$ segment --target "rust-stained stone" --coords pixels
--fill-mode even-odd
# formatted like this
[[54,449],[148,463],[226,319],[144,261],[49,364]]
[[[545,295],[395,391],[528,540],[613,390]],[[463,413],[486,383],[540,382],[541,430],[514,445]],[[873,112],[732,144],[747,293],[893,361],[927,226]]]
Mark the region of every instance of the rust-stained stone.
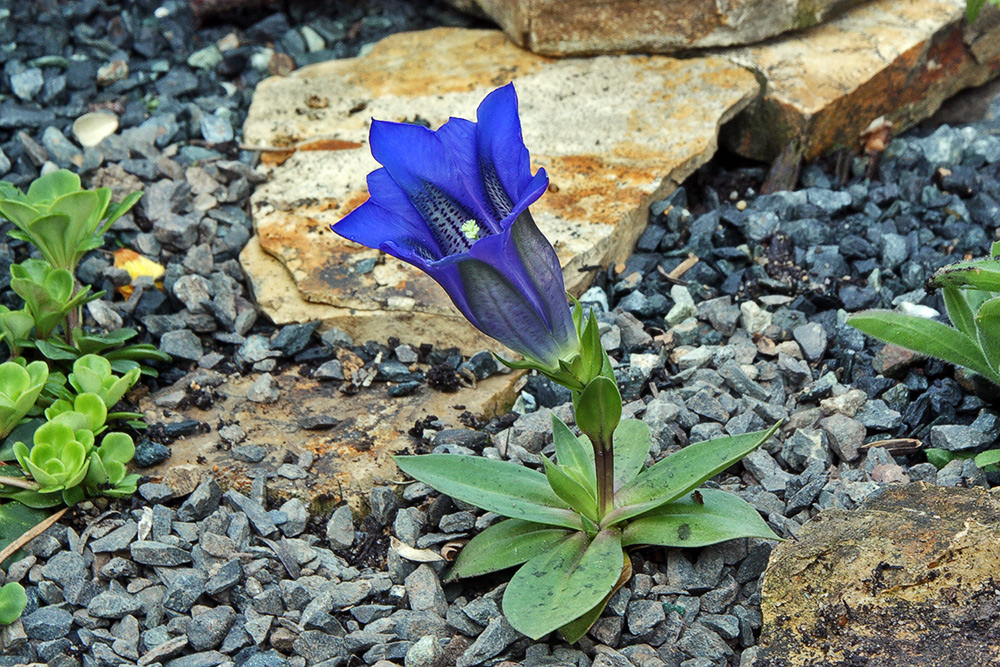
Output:
[[[425,122],[436,128],[452,115],[473,119],[480,100],[491,90],[513,79],[518,91],[524,136],[536,168],[545,167],[551,179],[550,191],[531,209],[540,228],[553,242],[563,264],[568,291],[580,293],[599,268],[625,259],[647,223],[649,201],[664,197],[715,153],[718,128],[758,95],[759,85],[751,73],[718,57],[678,60],[657,55],[550,60],[510,45],[500,31],[440,29],[389,36],[363,57],[316,64],[258,84],[244,129],[246,143],[259,146],[312,148],[272,157],[268,183],[258,186],[251,203],[260,249],[281,263],[267,262],[252,245],[241,258],[265,310],[278,323],[318,318],[361,339],[385,340],[387,330],[411,332],[400,339],[461,347],[468,352],[488,346],[482,336],[476,337],[435,282],[406,264],[339,238],[327,228],[366,199],[365,176],[377,166],[366,144],[370,119]],[[300,294],[283,297],[293,289],[281,271],[287,271]],[[307,303],[319,304],[314,314],[300,307]]]
[[932,115],[946,98],[965,88],[980,85],[996,76],[1000,60],[997,54],[999,32],[988,14],[971,29],[965,21],[965,0],[877,0],[854,8],[819,26],[757,45],[724,52],[733,61],[750,67],[766,82],[764,95],[734,120],[723,133],[724,143],[744,156],[771,161],[792,141],[799,141],[804,148],[803,158],[810,160],[834,149],[855,147],[863,130],[874,120],[884,115],[897,133]]
[[764,577],[761,592],[763,623],[760,653],[754,667],[854,666],[879,667],[951,667],[1000,664],[1000,607],[998,603],[997,574],[1000,570],[1000,495],[980,489],[943,488],[920,483],[887,487],[855,511],[825,510],[804,525],[795,539],[776,546]]
[[499,24],[514,43],[540,54],[554,56],[640,52],[669,53],[690,49],[755,43],[787,31],[816,25],[849,6],[869,0],[734,0],[726,2],[715,0],[449,0],[454,6],[467,11],[476,8]]
[[[269,477],[266,491],[277,499],[298,497],[318,511],[325,511],[345,498],[357,507],[374,485],[389,483],[400,475],[390,457],[417,442],[406,433],[417,421],[433,414],[449,428],[465,428],[459,418],[465,412],[479,419],[492,417],[509,409],[522,383],[522,372],[495,375],[455,393],[443,393],[422,385],[413,396],[389,398],[384,383],[375,383],[353,395],[339,392],[340,382],[323,382],[302,377],[296,368],[274,376],[281,390],[277,402],[264,405],[248,401],[245,395],[256,376],[232,376],[214,390],[219,397],[207,411],[193,406],[167,410],[158,407],[148,398],[142,401],[147,423],[153,424],[193,419],[207,425],[206,432],[187,436],[170,444],[171,456],[163,463],[140,472],[172,487],[179,496],[191,492],[205,474],[212,474],[223,487],[248,491],[252,481],[251,470],[273,474],[282,463],[296,463],[302,454],[311,453],[315,458],[304,479]],[[240,461],[230,449],[256,444],[267,451],[260,463]],[[217,429],[234,422],[247,433],[244,440],[230,445],[221,438]],[[163,393],[186,390],[191,382],[183,380]],[[317,429],[309,428],[309,421],[330,421],[334,425]]]

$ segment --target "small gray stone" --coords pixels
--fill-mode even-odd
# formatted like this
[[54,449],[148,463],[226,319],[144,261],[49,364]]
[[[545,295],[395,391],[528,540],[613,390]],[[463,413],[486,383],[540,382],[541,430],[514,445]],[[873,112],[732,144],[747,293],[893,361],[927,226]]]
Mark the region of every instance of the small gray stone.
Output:
[[826,432],[808,429],[798,429],[786,439],[782,447],[781,456],[792,469],[802,470],[815,461],[827,466],[831,461],[831,456],[826,441]]
[[304,503],[299,498],[292,498],[287,501],[281,506],[280,511],[285,513],[286,517],[286,521],[280,527],[282,533],[287,537],[295,537],[301,534],[305,530],[309,517],[308,511]]
[[226,563],[206,582],[205,587],[206,592],[210,595],[217,595],[233,588],[240,580],[242,576],[242,564],[238,558],[234,558]]
[[265,373],[258,377],[247,391],[247,399],[252,402],[264,404],[273,403],[277,401],[280,395],[280,391],[277,382],[270,373]]
[[174,357],[196,361],[200,360],[204,354],[201,342],[197,335],[187,329],[180,329],[172,331],[168,331],[161,336],[159,350]]
[[230,489],[224,494],[224,498],[230,506],[244,513],[257,533],[267,538],[273,535],[278,531],[278,529],[262,506],[254,502],[245,496],[234,490]]
[[142,609],[142,603],[137,597],[121,592],[105,591],[94,597],[87,606],[87,613],[94,617],[100,618],[119,619],[131,614],[135,614]]
[[83,581],[89,574],[86,562],[81,554],[71,551],[61,551],[50,558],[41,571],[45,578],[58,584],[62,587],[66,588]]
[[834,452],[839,456],[842,461],[854,461],[858,455],[858,448],[863,444],[866,430],[863,424],[852,418],[840,413],[835,413],[819,421],[820,425],[829,437],[829,443]]
[[326,528],[326,536],[332,548],[335,552],[342,553],[348,552],[353,544],[355,531],[353,521],[353,516],[349,505],[343,505],[335,510],[328,521]]
[[956,425],[935,425],[930,428],[930,446],[953,452],[975,449],[987,443],[987,436],[980,430],[972,426]]
[[231,452],[232,456],[238,460],[249,463],[259,463],[267,455],[267,449],[259,445],[249,444],[232,447]]
[[867,401],[862,409],[856,414],[856,419],[869,430],[876,431],[890,431],[898,427],[902,424],[902,416],[898,411],[890,409],[883,400],[879,399]]
[[444,656],[444,652],[437,637],[432,635],[428,635],[421,638],[410,647],[405,656],[404,661],[404,667],[437,667]]
[[685,630],[683,635],[677,643],[678,648],[688,655],[706,658],[713,661],[723,659],[734,652],[720,636],[700,623],[694,622]]
[[815,322],[811,322],[795,327],[792,331],[793,337],[802,350],[803,354],[809,362],[814,362],[819,361],[825,352],[827,345],[827,334],[821,325]]
[[175,546],[156,541],[138,541],[131,544],[130,551],[133,559],[140,564],[156,566],[174,567],[191,562],[191,553]]
[[473,644],[468,647],[457,660],[456,667],[474,667],[498,655],[521,636],[507,621],[503,616],[498,616],[492,619]]
[[309,630],[301,633],[293,643],[293,649],[296,654],[305,658],[308,664],[313,665],[337,658],[346,658],[350,653],[346,650],[343,638],[330,635],[321,631]]
[[206,577],[201,570],[189,570],[177,575],[170,582],[162,600],[163,607],[180,613],[187,613],[198,599],[205,591]]
[[439,579],[435,571],[426,564],[422,564],[404,580],[409,602],[410,608],[416,611],[433,611],[443,618],[447,612],[448,605]]
[[202,114],[200,121],[201,134],[207,142],[214,144],[232,141],[234,135],[234,131],[232,125],[224,119],[214,114]]
[[44,78],[42,72],[39,68],[31,67],[9,77],[11,89],[17,97],[26,102],[31,101],[36,94],[40,92],[44,84]]
[[187,634],[190,644],[195,650],[202,651],[217,648],[232,626],[236,618],[236,614],[232,607],[226,606],[219,606],[204,612],[194,617],[192,621],[187,624]]
[[54,606],[44,606],[25,616],[21,620],[25,634],[31,639],[42,641],[51,641],[67,636],[73,624],[73,617],[67,610]]
[[626,616],[629,630],[633,635],[642,635],[653,629],[657,624],[666,619],[666,615],[662,603],[654,600],[636,600],[629,603]]
[[100,538],[91,542],[89,546],[92,552],[97,553],[102,553],[118,551],[126,549],[137,535],[138,527],[136,521],[128,521],[123,525]]
[[400,504],[400,500],[391,487],[381,486],[374,487],[369,495],[369,505],[372,517],[382,525],[389,525]]
[[213,477],[208,476],[206,480],[199,484],[191,494],[177,510],[177,520],[184,522],[200,521],[219,508],[222,490]]

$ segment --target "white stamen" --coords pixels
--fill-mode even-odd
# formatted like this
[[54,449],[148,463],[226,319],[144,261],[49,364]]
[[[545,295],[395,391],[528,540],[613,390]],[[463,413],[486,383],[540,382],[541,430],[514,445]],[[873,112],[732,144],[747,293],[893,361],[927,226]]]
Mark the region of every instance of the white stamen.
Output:
[[479,240],[480,228],[474,219],[469,219],[461,225],[460,229],[468,240]]

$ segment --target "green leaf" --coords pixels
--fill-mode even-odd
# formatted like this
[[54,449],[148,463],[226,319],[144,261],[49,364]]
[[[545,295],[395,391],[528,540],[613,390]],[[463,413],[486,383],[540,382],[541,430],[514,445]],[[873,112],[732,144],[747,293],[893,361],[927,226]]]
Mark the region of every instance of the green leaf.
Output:
[[15,459],[13,448],[14,443],[19,441],[24,442],[33,442],[34,433],[41,425],[45,423],[43,419],[33,419],[17,426],[7,437],[0,446],[0,461],[14,461]]
[[23,611],[27,604],[27,599],[24,588],[18,582],[9,582],[0,588],[0,625],[9,625],[18,619]]
[[571,534],[568,530],[517,519],[507,519],[496,523],[474,537],[463,547],[445,580],[449,581],[481,575],[519,565],[544,552]]
[[866,311],[848,318],[847,323],[880,340],[898,345],[972,370],[997,383],[999,378],[993,371],[975,340],[958,330],[932,320],[902,314],[890,311]]
[[61,196],[81,189],[81,181],[78,175],[66,169],[62,169],[40,176],[31,183],[26,194],[28,200],[32,202],[44,202],[49,204]]
[[929,281],[931,285],[941,287],[947,286],[962,287],[987,291],[1000,292],[1000,260],[994,259],[980,259],[975,260],[959,262],[944,267],[938,270]]
[[598,376],[589,382],[575,403],[577,425],[590,439],[595,446],[603,447],[612,442],[612,436],[621,418],[622,402],[616,383],[603,376]]
[[573,644],[580,640],[600,617],[610,600],[619,589],[631,579],[633,573],[630,559],[626,556],[623,560],[623,568],[618,580],[611,590],[600,603],[583,615],[559,628],[559,633],[568,643]]
[[700,489],[681,499],[662,505],[630,522],[623,532],[623,547],[642,544],[669,547],[700,547],[742,537],[755,537],[775,540],[779,539],[750,504],[730,493],[714,489]]
[[1000,364],[1000,296],[985,302],[979,309],[975,317],[975,325],[981,350],[993,370],[997,371]]
[[557,462],[566,468],[577,470],[582,477],[589,481],[589,487],[596,490],[596,474],[594,466],[594,454],[590,443],[581,441],[564,422],[553,413],[552,418],[553,440],[555,448]]
[[574,620],[599,604],[614,586],[620,575],[624,558],[619,530],[612,528],[603,530],[592,540],[582,533],[575,533],[550,549],[534,557],[518,570],[509,583],[503,597],[503,611],[511,625],[522,634],[536,640]]
[[614,467],[615,489],[620,489],[631,483],[642,471],[647,457],[650,451],[652,440],[650,429],[644,422],[634,419],[628,419],[620,423],[614,433]]
[[974,22],[978,16],[986,2],[986,0],[967,0],[966,15],[967,20],[970,24]]
[[1000,449],[992,449],[980,453],[975,456],[974,461],[979,468],[984,468],[988,466],[994,466],[1000,463]]
[[[0,549],[6,548],[23,534],[48,517],[50,512],[34,509],[16,502],[10,502],[0,505]],[[12,559],[0,564],[0,567],[6,568],[14,558],[20,558],[16,553]]]
[[975,316],[964,294],[963,290],[950,286],[943,287],[942,293],[949,318],[953,325],[960,331],[970,336],[976,335]]
[[553,463],[543,456],[544,471],[550,486],[557,496],[569,504],[572,508],[596,522],[598,520],[595,491],[589,489],[569,474],[563,467]]
[[991,246],[990,257],[994,259],[1000,256],[1000,241],[995,241]]
[[0,202],[0,216],[10,221],[22,230],[26,230],[33,221],[41,215],[40,211],[28,204],[12,200],[4,200]]
[[765,442],[780,427],[780,422],[767,430],[720,438],[690,445],[659,462],[642,473],[629,485],[619,491],[615,498],[616,509],[605,518],[605,525],[611,525],[644,513],[690,492],[715,475],[737,462]]
[[953,460],[959,460],[971,458],[975,455],[969,452],[952,452],[947,450],[936,448],[929,448],[924,450],[927,460],[940,470]]
[[121,202],[107,213],[104,224],[98,231],[98,235],[103,235],[111,226],[116,220],[133,207],[142,196],[143,192],[134,192],[125,197]]
[[583,527],[580,517],[555,495],[543,474],[512,463],[487,459],[481,457],[444,454],[432,454],[416,456],[395,456],[394,460],[402,471],[452,497],[504,516],[579,530]]

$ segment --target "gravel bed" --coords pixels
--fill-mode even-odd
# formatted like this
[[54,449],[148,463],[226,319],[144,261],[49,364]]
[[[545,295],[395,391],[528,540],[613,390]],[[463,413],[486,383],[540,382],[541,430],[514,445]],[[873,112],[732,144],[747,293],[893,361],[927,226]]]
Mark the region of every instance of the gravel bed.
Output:
[[[806,167],[799,191],[758,196],[763,168],[716,160],[653,210],[653,221],[629,261],[600,275],[581,301],[598,312],[603,342],[616,362],[627,413],[647,422],[655,435],[653,461],[695,441],[785,424],[779,436],[710,484],[733,491],[757,507],[779,535],[790,537],[821,508],[852,508],[884,484],[921,480],[947,486],[990,486],[999,480],[965,460],[939,470],[898,442],[906,437],[955,451],[989,447],[1000,435],[994,395],[943,364],[882,347],[843,323],[845,312],[910,303],[943,310],[939,295],[922,291],[934,268],[989,249],[1000,207],[1000,123],[991,114],[975,126],[914,131],[893,141],[871,183],[860,161],[842,188],[823,164]],[[493,523],[498,517],[443,497],[420,483],[372,489],[364,518],[345,507],[317,516],[299,501],[273,502],[266,493],[269,470],[259,469],[247,495],[204,482],[185,498],[148,481],[132,501],[79,507],[35,542],[1,581],[22,581],[30,599],[22,620],[5,630],[0,665],[337,666],[542,665],[616,667],[751,665],[760,628],[759,581],[772,545],[762,540],[740,540],[698,550],[644,549],[631,553],[636,577],[616,594],[589,636],[572,648],[556,639],[535,643],[517,634],[498,613],[504,578],[492,576],[442,587],[439,564],[406,560],[407,547],[437,550]],[[88,312],[97,326],[133,325],[177,359],[151,386],[152,390],[196,371],[206,387],[226,373],[262,373],[250,399],[268,403],[279,390],[268,373],[292,367],[355,392],[461,391],[463,378],[500,372],[492,358],[387,341],[352,341],[337,330],[316,336],[315,323],[275,328],[257,317],[237,257],[252,232],[246,204],[256,182],[252,154],[238,150],[240,129],[256,81],[284,67],[349,55],[390,31],[470,22],[436,3],[335,2],[234,16],[196,28],[183,3],[74,1],[0,7],[4,68],[0,81],[0,177],[24,186],[49,164],[80,167],[93,183],[146,191],[140,206],[116,224],[108,248],[119,242],[165,264],[164,291],[143,284],[125,301],[113,289],[129,281],[105,253],[94,253],[81,266],[81,277],[109,294]],[[475,454],[535,466],[552,453],[549,410],[573,424],[568,394],[542,377],[531,377],[514,413],[460,430],[429,419],[414,425],[412,451]],[[94,149],[82,150],[70,141],[72,120],[93,107],[115,109],[124,130]],[[136,456],[144,466],[166,459],[170,441],[199,423],[153,425]],[[23,243],[0,244],[0,302],[12,306],[6,267],[27,255]],[[341,358],[355,354],[375,381],[363,387],[345,375]],[[667,276],[693,252],[700,260],[677,280]],[[283,463],[284,473],[308,474],[311,460]],[[261,454],[246,444],[232,453],[251,462]]]

